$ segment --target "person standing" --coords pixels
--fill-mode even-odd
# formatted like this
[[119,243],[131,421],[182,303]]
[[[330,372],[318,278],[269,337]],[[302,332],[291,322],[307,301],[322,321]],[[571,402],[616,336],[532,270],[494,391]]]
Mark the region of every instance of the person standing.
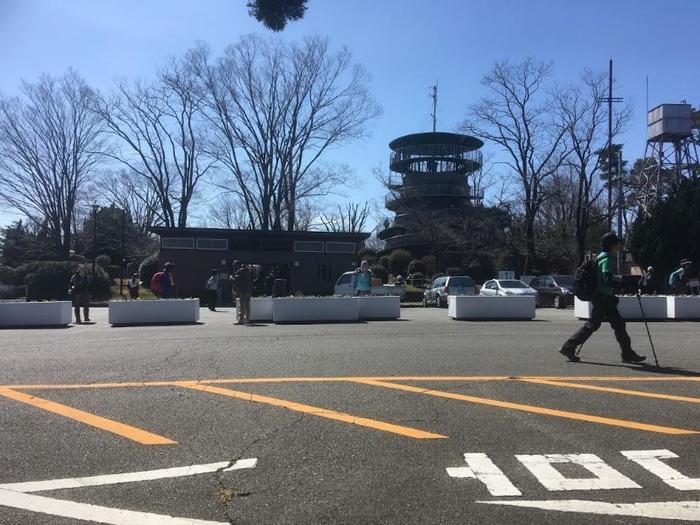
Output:
[[69,291],[74,309],[75,320],[76,324],[81,324],[80,308],[83,307],[83,314],[85,322],[90,322],[89,313],[90,292],[91,278],[84,264],[80,264],[71,278]]
[[356,269],[353,276],[353,288],[357,296],[367,296],[371,295],[372,281],[373,274],[369,267],[369,264],[367,260],[363,260],[359,268]]
[[252,278],[250,268],[236,260],[233,264],[233,283],[234,293],[238,299],[237,318],[237,324],[241,325],[250,323],[250,304],[252,292]]
[[619,248],[619,240],[614,233],[604,234],[601,240],[601,253],[597,256],[596,281],[597,285],[591,301],[592,307],[590,317],[583,326],[566,341],[559,351],[563,355],[570,361],[577,362],[581,360],[576,354],[576,349],[579,345],[583,345],[593,333],[597,331],[603,321],[607,321],[613,329],[621,351],[621,360],[626,363],[638,363],[644,361],[645,357],[638,354],[632,349],[630,338],[626,330],[626,325],[619,312],[617,306],[619,301],[614,292],[615,283],[621,283],[621,277],[613,275],[613,270],[616,266],[616,258]]
[[129,293],[131,299],[138,299],[140,291],[140,281],[138,273],[132,273],[131,277],[127,281],[127,286]]
[[658,293],[658,288],[653,266],[649,266],[644,276],[640,279],[639,283],[639,287],[642,294],[647,295],[654,295]]
[[675,295],[686,295],[687,290],[691,264],[691,261],[687,259],[683,259],[680,263],[680,267],[669,275],[668,283],[671,288],[672,293]]
[[167,299],[174,297],[175,291],[175,283],[173,275],[174,264],[170,262],[166,262],[162,273],[161,280],[162,298]]
[[211,311],[215,311],[218,300],[218,293],[220,285],[220,278],[217,270],[213,269],[209,278],[206,284],[206,288],[208,307]]

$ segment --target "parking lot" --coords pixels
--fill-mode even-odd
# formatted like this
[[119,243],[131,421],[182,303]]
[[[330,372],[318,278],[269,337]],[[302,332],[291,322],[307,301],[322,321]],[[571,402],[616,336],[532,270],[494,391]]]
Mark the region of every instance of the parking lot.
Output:
[[[700,460],[700,359],[697,342],[700,324],[688,322],[650,324],[662,368],[621,364],[612,333],[605,325],[582,350],[582,363],[567,363],[556,350],[578,323],[571,310],[540,309],[534,322],[452,322],[444,309],[403,309],[401,320],[347,324],[233,326],[232,311],[203,312],[200,325],[109,328],[105,310],[94,311],[95,324],[54,330],[3,330],[0,354],[0,524],[145,523],[455,523],[559,523],[563,518],[578,523],[659,523],[700,520]],[[636,351],[651,356],[643,324],[629,324]]]

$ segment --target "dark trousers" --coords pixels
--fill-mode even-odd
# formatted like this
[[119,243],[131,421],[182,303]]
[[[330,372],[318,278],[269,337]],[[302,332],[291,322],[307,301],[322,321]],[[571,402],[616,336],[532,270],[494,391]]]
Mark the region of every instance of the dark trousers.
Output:
[[217,290],[207,290],[207,295],[208,307],[210,310],[214,310],[217,304],[218,296]]
[[592,309],[590,317],[583,326],[566,341],[563,348],[568,349],[574,349],[578,346],[584,344],[593,333],[598,330],[603,321],[607,321],[614,331],[617,340],[620,346],[622,354],[628,354],[632,352],[631,343],[630,338],[626,330],[626,323],[622,318],[617,308],[618,300],[615,296],[609,296],[601,294],[597,294],[592,301]]

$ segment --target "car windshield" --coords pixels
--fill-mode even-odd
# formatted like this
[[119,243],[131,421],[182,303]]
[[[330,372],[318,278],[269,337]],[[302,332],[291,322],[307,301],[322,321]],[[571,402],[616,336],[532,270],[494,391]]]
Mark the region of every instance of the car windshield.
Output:
[[554,275],[553,277],[558,286],[570,288],[574,286],[575,282],[575,277],[568,275]]
[[471,287],[476,286],[472,278],[467,276],[461,276],[459,277],[451,277],[449,280],[449,286],[454,287]]
[[499,281],[501,287],[504,288],[529,288],[526,284],[521,281],[517,280],[501,280],[503,281]]

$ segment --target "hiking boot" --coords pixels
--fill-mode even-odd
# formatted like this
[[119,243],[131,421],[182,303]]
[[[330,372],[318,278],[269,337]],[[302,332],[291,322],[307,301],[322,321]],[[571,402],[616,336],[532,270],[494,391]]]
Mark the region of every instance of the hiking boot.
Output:
[[576,355],[576,351],[575,348],[571,348],[563,347],[559,350],[559,353],[563,355],[571,362],[579,362],[580,358]]
[[626,352],[621,355],[621,358],[624,363],[639,363],[645,361],[646,357],[638,354],[631,350],[628,352]]

